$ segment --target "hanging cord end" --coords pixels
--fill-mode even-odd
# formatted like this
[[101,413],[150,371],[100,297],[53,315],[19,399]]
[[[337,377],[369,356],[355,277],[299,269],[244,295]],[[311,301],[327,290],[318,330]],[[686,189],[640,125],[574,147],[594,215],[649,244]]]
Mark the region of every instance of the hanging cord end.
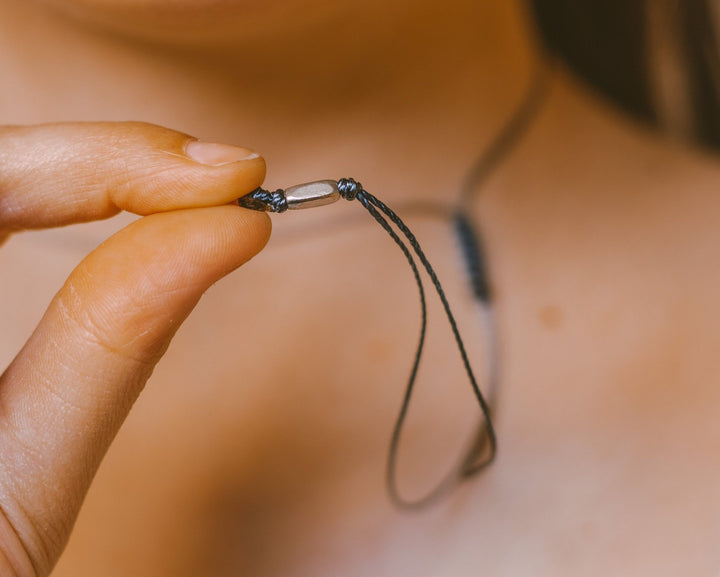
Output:
[[[329,180],[311,182],[272,192],[260,188],[239,199],[239,205],[250,209],[274,212],[325,205],[343,198],[347,200],[357,200],[389,235],[404,254],[416,280],[421,302],[421,327],[419,340],[401,408],[392,434],[388,457],[386,480],[390,498],[397,507],[404,509],[416,509],[426,506],[446,493],[460,481],[480,471],[493,461],[497,448],[496,436],[490,413],[490,407],[478,385],[471,366],[467,352],[447,298],[436,274],[414,235],[397,214],[381,201],[363,189],[360,183],[351,178],[343,178],[337,181]],[[465,371],[481,409],[485,424],[483,437],[471,447],[470,453],[446,476],[444,481],[424,497],[413,501],[404,499],[398,492],[396,474],[400,439],[423,352],[427,322],[426,298],[418,266],[414,258],[417,257],[431,281],[442,304],[453,334]],[[474,290],[479,298],[484,301],[489,298],[489,294],[478,239],[472,233],[470,222],[458,217],[456,224],[467,259],[471,264]]]

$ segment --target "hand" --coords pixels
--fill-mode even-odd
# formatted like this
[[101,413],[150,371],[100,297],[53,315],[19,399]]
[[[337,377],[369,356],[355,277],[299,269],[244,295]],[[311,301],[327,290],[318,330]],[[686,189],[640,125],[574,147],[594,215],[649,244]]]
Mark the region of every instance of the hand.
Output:
[[177,329],[209,286],[254,256],[266,244],[270,231],[268,216],[227,204],[260,185],[266,172],[263,159],[241,148],[199,143],[189,136],[155,126],[137,123],[104,123],[100,124],[62,124],[31,127],[0,127],[0,242],[12,232],[107,218],[124,209],[144,216],[105,241],[79,264],[50,304],[42,320],[24,347],[0,378],[0,576],[47,576],[63,550],[79,509],[102,457]]

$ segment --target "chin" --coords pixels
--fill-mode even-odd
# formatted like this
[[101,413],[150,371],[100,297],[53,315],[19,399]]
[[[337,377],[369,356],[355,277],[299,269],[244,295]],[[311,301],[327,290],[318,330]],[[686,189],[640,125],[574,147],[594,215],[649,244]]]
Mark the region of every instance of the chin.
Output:
[[82,24],[103,31],[146,41],[175,44],[224,44],[237,39],[247,33],[251,36],[252,27],[263,22],[267,25],[267,19],[299,3],[285,0],[38,0]]

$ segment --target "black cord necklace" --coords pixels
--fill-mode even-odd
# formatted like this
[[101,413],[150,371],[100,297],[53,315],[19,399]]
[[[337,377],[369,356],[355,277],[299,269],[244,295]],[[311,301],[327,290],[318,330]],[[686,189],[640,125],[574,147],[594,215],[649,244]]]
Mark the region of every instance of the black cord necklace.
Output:
[[[391,501],[401,509],[419,509],[442,497],[460,481],[474,475],[488,466],[497,455],[497,438],[491,415],[498,380],[497,361],[497,331],[493,322],[494,308],[481,238],[469,215],[469,209],[484,182],[512,151],[527,132],[545,99],[549,83],[549,66],[541,66],[537,70],[521,103],[504,127],[471,167],[461,189],[457,206],[448,213],[457,235],[464,263],[473,294],[487,319],[491,350],[488,374],[489,402],[480,389],[449,303],[438,277],[413,233],[393,210],[351,178],[318,181],[272,191],[259,188],[238,200],[240,206],[256,210],[279,213],[289,210],[325,205],[341,199],[357,200],[388,234],[403,253],[411,268],[417,285],[421,304],[421,325],[419,339],[401,407],[392,432],[386,467],[386,485]],[[400,439],[412,396],[425,341],[427,325],[426,295],[416,257],[430,279],[440,300],[449,323],[468,379],[481,410],[484,425],[465,455],[435,488],[419,500],[406,500],[398,491],[396,474]]]

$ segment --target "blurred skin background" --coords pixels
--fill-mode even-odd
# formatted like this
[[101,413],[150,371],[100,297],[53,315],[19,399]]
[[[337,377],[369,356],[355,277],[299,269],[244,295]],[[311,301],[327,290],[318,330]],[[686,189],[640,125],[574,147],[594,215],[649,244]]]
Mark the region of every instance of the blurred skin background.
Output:
[[[430,1],[292,0],[199,2],[188,0],[0,0],[0,232],[9,238],[0,254],[0,357],[7,368],[0,381],[0,573],[56,576],[255,575],[708,575],[720,567],[720,447],[718,208],[717,87],[714,2]],[[560,59],[539,114],[471,207],[490,261],[501,349],[501,379],[496,418],[501,451],[494,466],[427,511],[407,515],[392,508],[382,485],[387,443],[415,345],[418,315],[411,275],[378,227],[350,203],[274,218],[274,235],[260,256],[215,284],[262,249],[270,233],[268,218],[228,204],[263,181],[268,189],[311,180],[352,176],[393,207],[421,200],[452,206],[469,167],[519,104],[534,72],[553,54]],[[420,496],[452,465],[477,422],[478,410],[435,304],[434,326],[415,404],[403,440],[399,482],[407,496]],[[480,375],[485,362],[485,343],[449,222],[407,210],[407,217],[443,280]],[[193,145],[194,139],[249,148]]]

